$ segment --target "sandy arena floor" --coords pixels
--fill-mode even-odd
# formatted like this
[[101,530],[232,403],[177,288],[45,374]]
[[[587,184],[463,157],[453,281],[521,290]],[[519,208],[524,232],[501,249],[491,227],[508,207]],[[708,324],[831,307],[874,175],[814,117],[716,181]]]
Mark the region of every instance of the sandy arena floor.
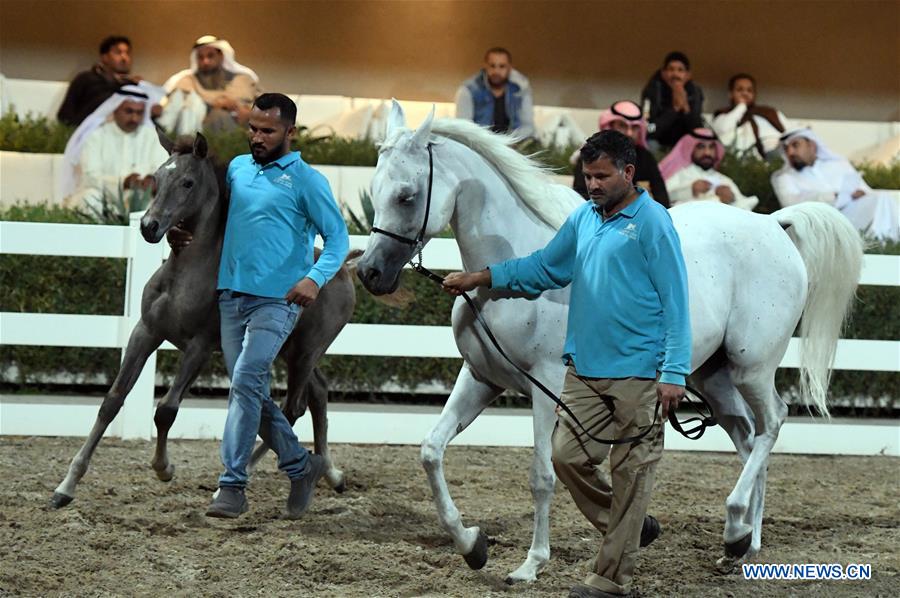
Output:
[[[552,512],[551,561],[536,583],[509,587],[502,580],[523,561],[530,543],[532,507],[527,481],[529,449],[451,447],[445,464],[448,482],[467,525],[479,524],[491,539],[489,564],[480,572],[469,570],[439,526],[416,447],[333,446],[333,457],[346,474],[347,491],[340,496],[321,483],[309,515],[299,523],[279,519],[288,487],[269,456],[247,490],[252,510],[237,521],[210,520],[202,516],[219,472],[218,442],[174,441],[171,452],[177,468],[173,482],[158,482],[150,469],[151,445],[147,442],[103,441],[73,503],[60,511],[45,511],[46,502],[63,475],[81,439],[4,437],[0,441],[0,595],[47,596],[458,596],[561,596],[585,575],[600,538],[579,514],[564,488],[558,485]],[[668,452],[661,463],[651,510],[663,524],[663,536],[641,553],[635,584],[643,596],[900,596],[900,459],[886,458],[774,456],[770,466],[762,552],[755,561],[776,563],[872,563],[873,579],[866,581],[746,581],[739,575],[716,574],[713,563],[720,553],[725,498],[737,477],[740,464],[734,455]]]

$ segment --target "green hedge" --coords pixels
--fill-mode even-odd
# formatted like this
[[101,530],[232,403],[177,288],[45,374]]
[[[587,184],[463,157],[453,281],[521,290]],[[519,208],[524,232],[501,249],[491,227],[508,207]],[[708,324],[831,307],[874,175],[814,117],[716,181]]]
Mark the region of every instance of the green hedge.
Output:
[[[0,118],[0,151],[62,153],[73,129],[45,118],[21,117],[11,112]],[[377,147],[374,141],[367,139],[350,139],[333,136],[320,136],[301,126],[293,147],[302,152],[305,160],[312,164],[347,166],[374,166],[377,161]],[[779,205],[769,181],[771,174],[781,166],[780,160],[766,162],[759,159],[752,153],[737,154],[729,152],[721,165],[721,172],[732,178],[745,195],[755,195],[761,199],[756,211],[768,214],[778,209]],[[533,139],[518,145],[519,151],[532,156],[558,174],[573,174],[569,158],[576,147],[545,147]],[[887,165],[857,164],[866,181],[875,189],[900,189],[900,161]],[[224,162],[248,151],[246,136],[241,130],[228,133],[207,134],[213,153]]]

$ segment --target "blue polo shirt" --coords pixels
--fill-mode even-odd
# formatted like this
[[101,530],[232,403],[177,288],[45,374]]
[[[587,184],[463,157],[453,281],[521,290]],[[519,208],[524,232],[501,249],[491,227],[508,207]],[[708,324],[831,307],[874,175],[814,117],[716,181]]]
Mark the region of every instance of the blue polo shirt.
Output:
[[[292,152],[264,166],[257,164],[250,155],[237,156],[230,162],[225,181],[230,190],[230,201],[218,277],[217,289],[228,289],[264,297],[283,298],[294,285],[304,277],[312,279],[320,288],[332,278],[341,266],[348,252],[349,240],[347,228],[325,177],[302,160],[299,152]],[[314,242],[317,232],[324,240],[324,248],[318,260],[314,262]]]
[[604,222],[590,200],[574,211],[546,247],[528,256],[490,266],[493,287],[511,289],[531,294],[572,285],[564,357],[571,359],[579,375],[596,378],[655,377],[659,371],[661,382],[683,385],[690,371],[691,345],[687,277],[679,239],[667,210],[642,191],[634,202]]

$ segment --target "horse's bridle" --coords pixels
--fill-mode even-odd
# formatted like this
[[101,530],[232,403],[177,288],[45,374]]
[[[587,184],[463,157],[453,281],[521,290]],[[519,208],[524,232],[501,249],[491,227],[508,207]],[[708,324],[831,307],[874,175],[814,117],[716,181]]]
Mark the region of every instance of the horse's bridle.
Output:
[[[474,301],[467,292],[460,294],[472,312],[476,320],[500,355],[555,403],[581,430],[590,439],[606,445],[617,445],[635,442],[648,434],[658,421],[660,403],[657,402],[652,423],[648,428],[639,434],[617,439],[602,439],[591,434],[563,401],[541,382],[512,360],[502,348]],[[416,272],[438,284],[443,286],[443,278],[424,266],[422,256],[432,197],[434,168],[432,144],[428,142],[429,170],[424,221],[415,239],[410,238],[376,227],[371,227],[371,232],[385,235],[399,242],[414,247],[414,255],[408,262]],[[668,419],[673,428],[687,438],[695,440],[703,436],[706,429],[717,424],[710,405],[706,398],[693,387],[686,385],[685,389],[699,400],[699,403],[688,400],[684,401],[697,412],[698,416],[689,418],[682,422],[678,421],[673,409],[668,414]],[[695,426],[686,431],[683,426],[697,422]],[[601,395],[601,399],[608,398]],[[687,393],[684,398],[688,399]]]
[[433,155],[432,144],[428,142],[427,147],[429,158],[429,167],[425,214],[423,223],[415,239],[411,239],[407,237],[379,228],[372,226],[371,232],[385,235],[397,241],[414,247],[414,255],[409,262],[416,271],[442,285],[443,279],[425,268],[422,264],[422,254],[424,247],[424,240],[428,223],[432,198],[434,166],[433,165]]

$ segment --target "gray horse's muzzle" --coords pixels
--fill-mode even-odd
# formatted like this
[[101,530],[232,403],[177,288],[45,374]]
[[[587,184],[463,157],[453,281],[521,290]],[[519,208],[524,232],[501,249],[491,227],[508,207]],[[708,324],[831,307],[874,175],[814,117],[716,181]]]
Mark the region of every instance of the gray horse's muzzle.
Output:
[[160,222],[156,219],[151,217],[146,213],[141,219],[140,227],[142,236],[147,242],[155,244],[159,242],[165,233],[165,229],[160,226]]

